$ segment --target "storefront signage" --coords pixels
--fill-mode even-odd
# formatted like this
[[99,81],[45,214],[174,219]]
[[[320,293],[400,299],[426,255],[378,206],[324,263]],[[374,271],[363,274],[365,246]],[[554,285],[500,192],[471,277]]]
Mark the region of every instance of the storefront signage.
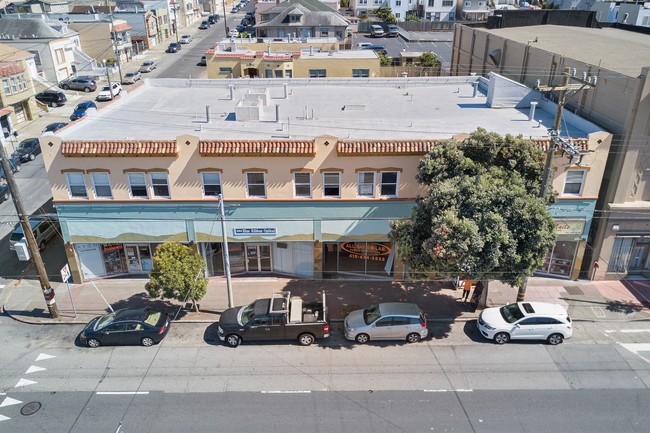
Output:
[[386,257],[391,253],[391,248],[380,243],[370,242],[346,242],[341,244],[341,249],[349,253],[349,258],[379,261],[386,261]]
[[98,249],[98,245],[93,243],[76,243],[75,246],[78,253],[81,253],[91,251],[97,251]]
[[123,249],[123,245],[121,244],[105,244],[101,246],[104,252],[119,250],[121,250]]
[[276,235],[276,228],[233,228],[234,237],[235,236],[258,235]]
[[562,221],[556,221],[555,232],[559,235],[568,235],[573,234],[580,235],[583,233],[585,225],[585,220],[573,221]]

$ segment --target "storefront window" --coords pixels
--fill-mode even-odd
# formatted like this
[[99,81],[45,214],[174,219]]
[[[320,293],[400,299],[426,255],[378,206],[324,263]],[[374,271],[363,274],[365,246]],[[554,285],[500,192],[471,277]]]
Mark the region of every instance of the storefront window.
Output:
[[539,271],[545,273],[555,275],[568,277],[570,276],[577,249],[578,243],[577,241],[557,241],[553,249],[545,258],[544,264]]
[[341,243],[325,243],[323,246],[323,270],[325,278],[338,278],[353,275],[359,275],[379,277],[388,277],[392,275],[392,266],[387,266],[392,248],[390,242],[343,242]]
[[102,252],[107,276],[108,275],[118,274],[126,272],[126,261],[123,250],[123,244],[104,244],[102,247]]

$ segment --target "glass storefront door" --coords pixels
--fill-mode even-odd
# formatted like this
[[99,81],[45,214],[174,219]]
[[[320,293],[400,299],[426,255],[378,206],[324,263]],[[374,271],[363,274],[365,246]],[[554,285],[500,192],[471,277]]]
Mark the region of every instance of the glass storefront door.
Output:
[[246,243],[246,254],[247,272],[271,272],[271,245],[267,243]]
[[546,256],[542,268],[537,271],[539,272],[559,276],[570,277],[573,266],[578,245],[578,241],[557,241],[554,247]]
[[129,272],[147,272],[151,270],[152,266],[152,256],[150,246],[147,244],[142,244],[138,245],[124,245]]

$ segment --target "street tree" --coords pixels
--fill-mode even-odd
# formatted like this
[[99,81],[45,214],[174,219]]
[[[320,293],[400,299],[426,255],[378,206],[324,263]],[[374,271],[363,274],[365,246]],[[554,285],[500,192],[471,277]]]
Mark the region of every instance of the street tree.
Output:
[[538,197],[543,171],[544,154],[532,141],[509,135],[503,136],[479,128],[462,141],[446,140],[439,142],[419,163],[417,181],[428,188],[427,194],[418,198],[410,219],[391,222],[390,239],[398,246],[398,256],[408,267],[411,278],[424,279],[432,273],[451,278],[458,276],[474,280],[498,280],[508,284],[519,286],[542,265],[545,255],[555,242],[554,225],[544,200]]
[[397,23],[397,19],[396,18],[392,12],[392,9],[389,7],[381,7],[374,10],[373,13],[375,15],[383,21],[383,22],[391,24]]
[[145,289],[152,298],[161,298],[174,299],[184,302],[191,299],[193,310],[198,311],[197,302],[204,297],[207,291],[207,280],[204,273],[206,265],[202,257],[189,247],[176,242],[166,242],[157,248],[153,257],[153,266],[150,272],[150,281],[145,285]]
[[393,59],[390,57],[380,52],[377,52],[377,54],[380,60],[380,66],[391,66],[393,63]]
[[434,54],[430,52],[424,52],[423,54],[418,57],[418,63],[423,67],[428,67],[432,68],[434,67],[438,67],[442,64],[441,63],[437,56]]
[[405,22],[421,22],[421,20],[418,16],[416,11],[409,11],[406,13]]

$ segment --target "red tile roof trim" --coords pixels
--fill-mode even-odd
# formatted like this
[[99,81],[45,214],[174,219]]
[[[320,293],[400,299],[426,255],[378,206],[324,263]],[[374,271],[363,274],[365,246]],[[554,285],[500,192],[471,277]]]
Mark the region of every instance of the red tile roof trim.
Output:
[[113,30],[115,32],[121,32],[133,29],[134,28],[127,23],[117,23],[119,24],[115,24]]
[[14,75],[26,71],[22,64],[18,63],[12,63],[6,62],[8,63],[2,62],[4,63],[0,63],[0,76],[4,77],[5,76]]
[[61,151],[63,155],[71,157],[97,157],[118,156],[141,157],[156,156],[154,157],[167,156],[178,156],[177,140],[153,140],[149,141],[113,140],[90,140],[88,141],[63,141],[61,147]]
[[258,156],[262,155],[269,156],[296,156],[315,155],[315,143],[311,140],[240,140],[236,141],[224,140],[204,140],[200,142],[200,154],[203,156]]
[[429,152],[439,140],[435,139],[431,140],[341,140],[337,142],[337,153],[341,155],[354,156],[381,155],[423,155]]

